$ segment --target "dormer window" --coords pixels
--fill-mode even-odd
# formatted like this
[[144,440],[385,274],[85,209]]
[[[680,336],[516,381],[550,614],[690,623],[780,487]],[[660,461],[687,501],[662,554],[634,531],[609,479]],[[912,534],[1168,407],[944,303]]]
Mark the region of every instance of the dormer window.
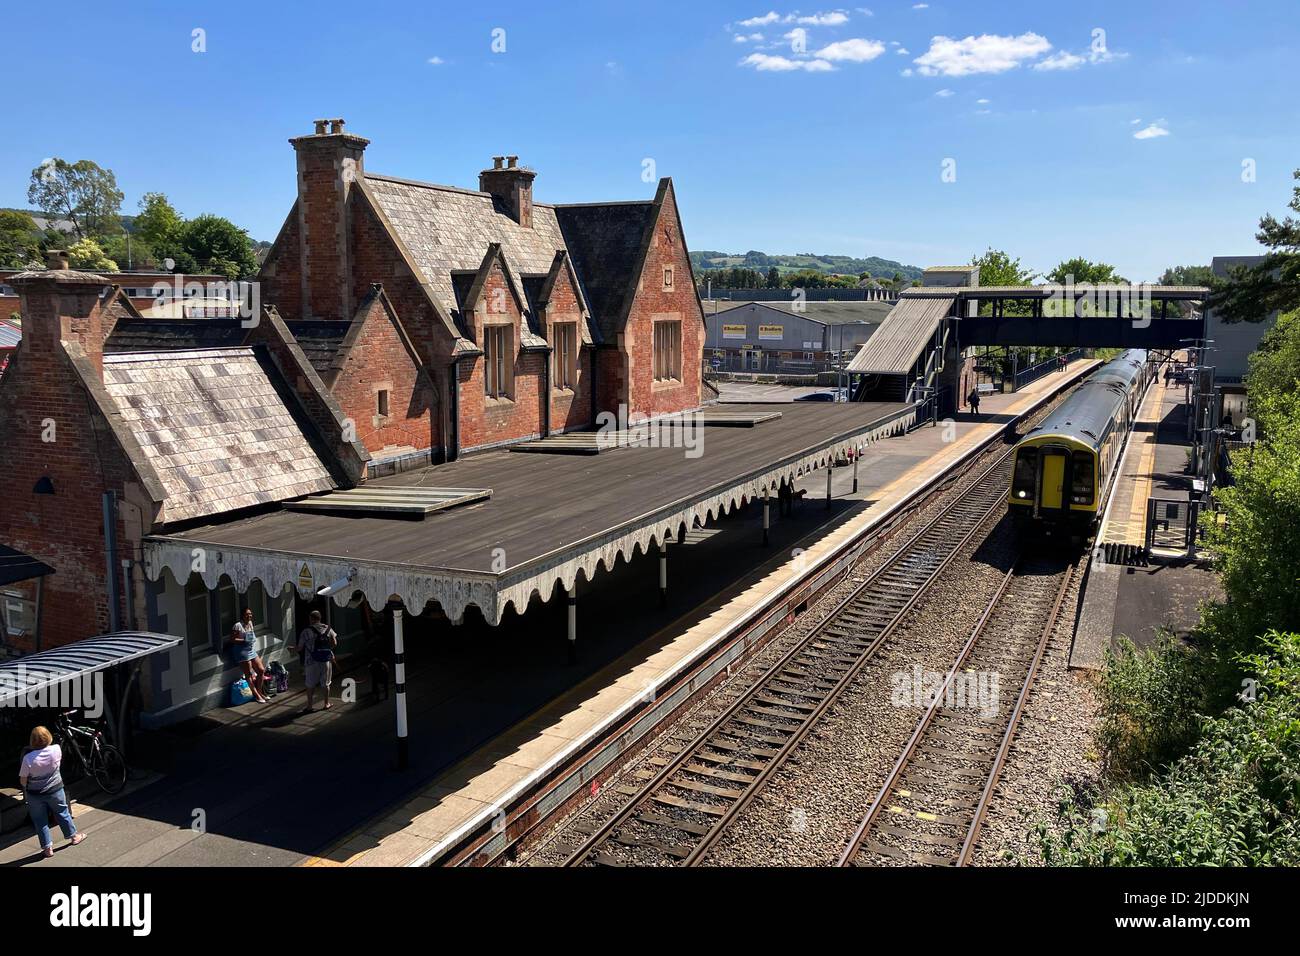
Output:
[[485,394],[490,398],[499,399],[511,398],[514,354],[513,326],[508,324],[487,325],[484,329]]

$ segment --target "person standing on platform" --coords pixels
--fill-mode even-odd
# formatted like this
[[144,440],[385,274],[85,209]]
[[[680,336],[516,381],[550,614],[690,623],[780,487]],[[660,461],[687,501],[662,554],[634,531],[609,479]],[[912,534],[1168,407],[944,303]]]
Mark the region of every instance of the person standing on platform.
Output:
[[973,415],[978,415],[980,406],[980,394],[977,384],[971,391],[968,397],[968,401],[972,409]]
[[337,636],[336,632],[323,622],[319,611],[311,611],[309,618],[309,626],[300,632],[296,648],[303,657],[307,694],[307,705],[304,712],[313,711],[315,691],[319,687],[323,692],[325,711],[331,708],[329,696]]

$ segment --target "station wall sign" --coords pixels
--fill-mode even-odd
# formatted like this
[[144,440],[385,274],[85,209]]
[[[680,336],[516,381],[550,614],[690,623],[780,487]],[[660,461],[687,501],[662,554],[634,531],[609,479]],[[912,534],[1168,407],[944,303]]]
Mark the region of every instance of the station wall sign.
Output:
[[743,324],[723,324],[722,329],[723,339],[742,339],[746,338],[747,330],[747,326]]
[[784,327],[780,325],[759,325],[759,340],[782,340],[784,337]]

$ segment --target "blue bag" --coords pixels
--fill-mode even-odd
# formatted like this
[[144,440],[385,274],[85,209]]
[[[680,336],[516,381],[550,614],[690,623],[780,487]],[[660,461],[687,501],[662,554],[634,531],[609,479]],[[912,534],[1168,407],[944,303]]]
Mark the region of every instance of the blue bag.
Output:
[[232,683],[230,687],[229,698],[229,706],[238,706],[253,700],[253,693],[246,679],[240,678]]

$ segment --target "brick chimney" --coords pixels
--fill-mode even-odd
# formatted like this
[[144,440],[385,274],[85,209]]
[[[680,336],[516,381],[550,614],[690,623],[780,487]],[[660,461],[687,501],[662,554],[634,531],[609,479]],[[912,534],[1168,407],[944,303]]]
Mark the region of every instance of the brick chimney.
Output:
[[19,293],[23,332],[19,354],[29,353],[33,358],[46,358],[60,347],[61,342],[77,342],[102,376],[103,342],[112,329],[113,320],[106,320],[101,310],[101,297],[109,283],[108,279],[96,274],[70,270],[66,253],[61,250],[48,250],[46,269],[21,272],[6,280]]
[[493,158],[493,167],[480,172],[479,183],[480,191],[489,193],[504,206],[507,213],[524,228],[532,228],[533,204],[532,184],[536,174],[533,170],[518,166],[518,156],[497,156]]
[[313,134],[289,139],[296,152],[298,188],[298,222],[301,240],[300,249],[302,318],[351,320],[355,307],[353,288],[353,258],[349,199],[353,185],[363,173],[363,154],[370,140],[344,132],[343,118],[315,120]]

